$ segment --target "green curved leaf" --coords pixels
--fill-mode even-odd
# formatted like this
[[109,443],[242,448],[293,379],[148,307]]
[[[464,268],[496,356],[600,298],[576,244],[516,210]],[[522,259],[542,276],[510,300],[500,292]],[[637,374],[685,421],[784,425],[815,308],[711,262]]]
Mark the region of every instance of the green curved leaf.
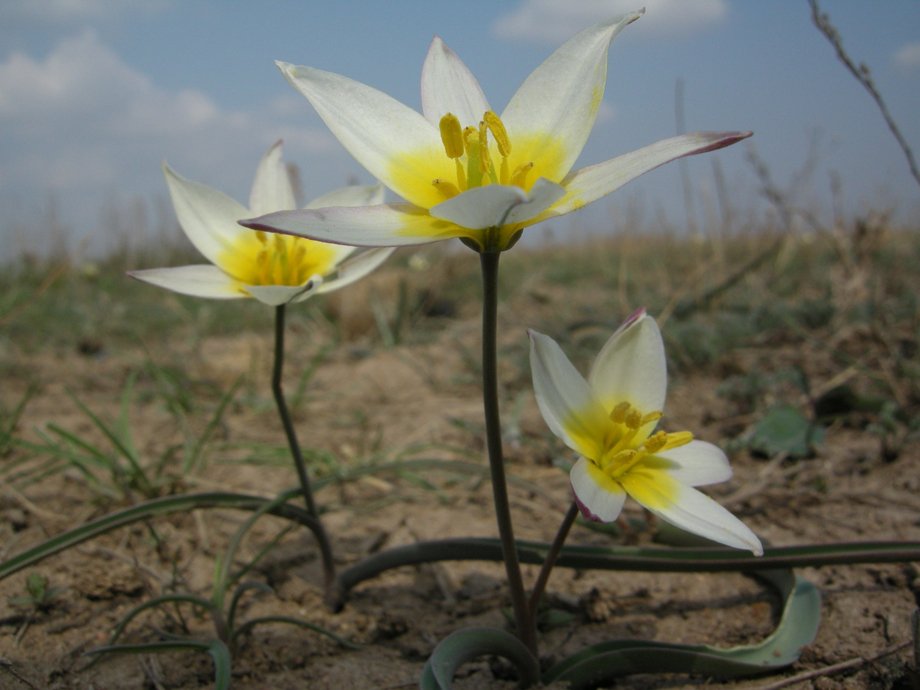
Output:
[[184,639],[172,641],[144,643],[128,645],[111,645],[90,650],[86,653],[91,655],[109,653],[128,654],[161,653],[190,650],[197,651],[207,651],[212,658],[215,669],[215,690],[229,690],[232,670],[232,660],[229,650],[225,644],[218,639],[208,640]]
[[[920,542],[851,542],[766,548],[764,555],[759,557],[727,547],[675,548],[564,546],[556,562],[557,567],[584,569],[656,572],[749,572],[767,569],[865,563],[908,562],[920,560]],[[461,560],[502,561],[502,549],[499,539],[475,537],[425,541],[382,550],[339,572],[338,583],[344,593],[360,583],[392,568],[438,561]],[[549,549],[549,543],[517,540],[518,556],[521,563],[541,565]]]
[[551,668],[543,676],[543,683],[558,681],[568,682],[573,690],[593,687],[624,675],[639,673],[677,672],[729,678],[767,673],[792,664],[798,659],[802,648],[812,642],[817,634],[821,610],[820,595],[815,585],[784,571],[759,571],[758,576],[768,580],[778,589],[784,601],[783,613],[774,632],[760,643],[730,648],[721,648],[704,645],[684,645],[650,641],[615,640],[588,647]]
[[[0,580],[55,554],[112,530],[157,516],[201,508],[227,508],[254,511],[281,498],[288,500],[301,492],[298,488],[281,493],[276,499],[231,492],[210,492],[172,496],[151,500],[99,518],[81,526],[52,538],[0,564]],[[316,519],[303,509],[284,502],[267,511],[271,514],[300,523],[316,531]]]
[[361,649],[362,646],[344,638],[329,630],[317,625],[301,619],[287,616],[274,615],[272,616],[266,616],[250,619],[233,631],[232,638],[234,642],[239,637],[258,625],[273,623],[281,623],[298,626],[328,637],[343,647],[354,650]]
[[528,687],[539,682],[539,662],[521,641],[510,633],[499,629],[487,628],[468,628],[456,631],[439,643],[426,663],[419,684],[420,690],[450,690],[455,671],[464,663],[484,655],[495,655],[504,657],[513,663],[517,669],[522,686]]
[[[227,627],[232,631],[234,630],[236,614],[240,599],[246,592],[254,590],[265,593],[274,593],[274,590],[268,585],[264,583],[256,581],[249,581],[240,584],[234,591],[232,596],[227,615]],[[235,635],[235,633],[230,634]]]
[[99,651],[113,647],[129,623],[141,613],[146,610],[170,603],[189,603],[213,613],[212,603],[197,595],[176,593],[158,596],[148,600],[134,607],[120,619],[110,635],[108,646],[91,651],[97,657],[85,667],[90,667],[100,660],[105,651]]

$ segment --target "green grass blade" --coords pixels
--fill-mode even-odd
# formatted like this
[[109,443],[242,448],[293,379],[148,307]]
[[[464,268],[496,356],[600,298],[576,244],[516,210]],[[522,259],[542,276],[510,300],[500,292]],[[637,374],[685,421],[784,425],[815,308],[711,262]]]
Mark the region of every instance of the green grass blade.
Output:
[[273,616],[266,616],[250,619],[236,629],[233,633],[233,640],[249,631],[258,625],[273,623],[282,623],[296,626],[307,629],[327,637],[345,648],[354,650],[361,649],[361,646],[344,638],[329,630],[317,625],[304,620],[292,617],[279,615]]
[[[135,450],[131,441],[129,431],[125,431],[126,440],[121,438],[121,434],[115,431],[71,392],[69,392],[70,398],[104,435],[118,452],[126,461],[130,467],[133,475],[139,483],[142,493],[149,496],[152,492],[152,486],[145,472],[141,466]],[[125,399],[132,389],[130,377],[122,401],[122,409],[119,415],[119,426],[125,426],[125,430],[130,428],[126,425]]]
[[229,650],[225,644],[219,640],[207,640],[183,639],[183,640],[143,643],[128,645],[112,645],[89,650],[86,654],[104,654],[108,653],[129,654],[162,653],[191,650],[208,652],[212,658],[215,669],[215,690],[229,690],[232,671],[232,662]]
[[233,572],[229,581],[231,585],[237,582],[243,577],[266,555],[271,552],[284,536],[290,532],[293,526],[288,526],[282,530],[258,551],[251,560],[237,571]]
[[[178,594],[168,594],[155,597],[134,607],[124,616],[118,622],[110,635],[108,645],[104,649],[114,647],[118,639],[132,620],[146,610],[170,603],[190,603],[211,612],[211,605],[209,601],[196,595],[176,593]],[[104,655],[106,651],[92,650],[95,657],[85,668],[89,668],[99,661]]]
[[132,466],[140,467],[139,455],[133,441],[132,430],[129,414],[134,395],[134,387],[137,376],[137,371],[131,371],[126,379],[119,406],[119,413],[116,422],[116,436],[125,450],[126,458],[135,460]]
[[[208,492],[165,497],[151,500],[99,518],[48,540],[11,558],[0,564],[0,579],[7,577],[48,557],[112,530],[157,516],[203,508],[225,508],[245,510],[257,510],[269,502],[276,503],[269,513],[314,528],[317,521],[303,509],[289,503],[277,503],[278,499],[269,499],[257,496],[230,492]],[[289,490],[279,496],[286,501],[299,494],[299,490]]]
[[14,433],[28,403],[37,392],[39,388],[38,384],[32,382],[11,412],[4,410],[2,416],[5,420],[0,428],[0,456],[3,456],[11,447],[14,437]]
[[204,449],[223,419],[226,409],[235,397],[243,382],[244,378],[240,376],[231,387],[221,398],[215,410],[198,439],[194,441],[183,462],[183,473],[185,474],[199,469],[199,462]]
[[[270,586],[265,583],[256,581],[249,581],[242,584],[235,589],[228,608],[227,619],[227,627],[232,631],[234,631],[236,614],[240,600],[245,593],[253,590],[265,593],[273,593],[274,591]],[[231,636],[235,636],[235,632],[231,632]]]
[[484,655],[498,655],[512,662],[518,671],[521,687],[530,687],[539,682],[539,662],[520,640],[512,634],[502,630],[491,628],[468,628],[456,631],[439,643],[426,663],[419,684],[420,690],[450,690],[455,672],[462,664]]
[[217,607],[222,609],[227,590],[232,582],[232,565],[243,539],[248,532],[262,516],[284,503],[286,499],[284,493],[274,499],[267,501],[253,512],[238,528],[229,541],[223,556],[218,563],[212,599]]

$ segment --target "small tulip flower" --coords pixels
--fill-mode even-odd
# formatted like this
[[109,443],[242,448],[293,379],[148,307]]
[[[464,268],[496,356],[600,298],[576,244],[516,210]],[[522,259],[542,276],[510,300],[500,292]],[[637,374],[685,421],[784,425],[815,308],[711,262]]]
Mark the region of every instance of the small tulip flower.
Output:
[[[171,198],[180,224],[190,241],[212,263],[208,264],[132,271],[130,275],[140,280],[184,294],[208,298],[229,299],[251,297],[273,306],[303,301],[313,295],[337,289],[363,277],[379,266],[393,250],[381,249],[355,253],[355,248],[301,238],[270,234],[241,227],[237,221],[255,214],[296,208],[293,185],[282,155],[281,142],[276,142],[263,157],[255,175],[248,208],[213,188],[185,179],[164,164],[164,171]],[[378,203],[383,200],[383,189],[379,185],[343,187],[311,202],[306,208],[354,206]]]
[[628,494],[652,513],[678,527],[721,544],[763,555],[762,545],[756,535],[735,516],[694,487],[722,482],[732,477],[728,459],[716,445],[694,439],[690,431],[668,432],[656,429],[665,401],[667,377],[663,342],[656,322],[642,310],[635,313],[612,335],[594,361],[586,381],[552,339],[531,330],[531,365],[536,398],[542,415],[552,432],[580,456],[570,471],[570,479],[577,504],[585,518],[609,523],[619,516]]
[[604,95],[609,46],[615,35],[642,15],[638,12],[589,28],[566,42],[526,79],[500,115],[492,109],[473,73],[438,37],[433,40],[423,66],[421,82],[422,114],[370,87],[334,73],[278,61],[283,76],[305,97],[352,156],[405,202],[364,207],[282,212],[244,221],[248,227],[362,246],[392,246],[417,244],[457,237],[479,252],[500,252],[512,247],[526,227],[576,210],[612,192],[638,176],[672,160],[725,147],[750,136],[750,132],[703,132],[678,136],[573,172],[572,168],[588,139]]

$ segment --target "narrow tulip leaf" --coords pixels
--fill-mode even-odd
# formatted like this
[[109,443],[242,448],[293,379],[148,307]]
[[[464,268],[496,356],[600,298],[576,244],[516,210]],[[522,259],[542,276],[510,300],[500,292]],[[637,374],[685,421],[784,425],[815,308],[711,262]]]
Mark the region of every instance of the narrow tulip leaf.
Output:
[[561,662],[547,671],[542,680],[546,683],[557,681],[567,682],[573,690],[594,687],[625,675],[640,673],[690,673],[721,678],[731,678],[767,673],[791,665],[799,658],[802,648],[813,641],[818,631],[821,609],[820,594],[815,586],[785,570],[761,571],[756,574],[775,586],[784,601],[783,611],[778,625],[772,634],[757,644],[725,648],[702,645],[687,645],[635,640],[614,640],[589,647]]
[[0,564],[0,580],[55,554],[112,530],[162,515],[202,508],[225,508],[255,511],[270,503],[276,504],[267,513],[303,524],[315,532],[318,527],[316,520],[303,509],[287,503],[278,503],[277,500],[289,500],[300,493],[298,488],[281,493],[275,500],[252,495],[230,492],[210,492],[172,496],[151,500],[102,517],[47,540],[5,561]]
[[454,632],[439,643],[424,666],[419,686],[421,690],[450,690],[456,670],[463,664],[481,656],[490,655],[500,656],[512,662],[517,669],[521,685],[527,688],[539,682],[539,662],[521,641],[509,632],[492,628],[466,628]]
[[[656,572],[746,572],[769,569],[867,563],[911,562],[920,560],[920,541],[847,542],[766,548],[763,556],[755,557],[749,553],[725,547],[670,548],[617,546],[613,547],[564,546],[556,562],[557,567],[580,569]],[[390,569],[439,561],[465,560],[502,561],[502,549],[500,541],[494,538],[467,537],[417,542],[380,551],[341,571],[337,582],[345,593],[358,584]],[[541,565],[549,549],[549,543],[517,540],[519,560],[524,563]]]
[[233,631],[232,639],[234,643],[238,637],[248,632],[258,625],[274,623],[281,623],[303,628],[327,637],[346,649],[357,650],[363,647],[325,628],[302,619],[289,616],[277,615],[269,615],[248,620]]
[[126,645],[111,645],[94,649],[86,653],[91,655],[108,653],[131,654],[165,653],[179,651],[207,651],[212,658],[215,670],[214,681],[214,690],[229,690],[232,670],[230,651],[225,644],[218,639],[208,640],[182,639],[180,640],[155,642]]

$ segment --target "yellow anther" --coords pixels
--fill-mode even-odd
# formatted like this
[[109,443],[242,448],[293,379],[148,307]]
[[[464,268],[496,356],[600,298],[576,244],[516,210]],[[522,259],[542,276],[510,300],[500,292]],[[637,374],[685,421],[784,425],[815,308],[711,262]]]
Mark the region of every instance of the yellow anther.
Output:
[[254,230],[255,234],[259,242],[263,245],[267,243],[267,233],[259,230]]
[[495,139],[497,146],[502,157],[507,157],[511,151],[511,143],[506,130],[502,121],[493,111],[489,110],[484,113],[483,120]]
[[624,401],[616,405],[610,413],[610,419],[614,422],[620,424],[624,422],[631,407],[629,403]]
[[659,431],[648,438],[643,445],[646,452],[650,454],[654,454],[663,449],[667,445],[668,439],[668,434],[663,431]]
[[679,432],[667,433],[667,442],[664,449],[670,449],[675,448],[689,444],[694,438],[693,434],[688,431],[683,431]]
[[464,138],[464,133],[462,129],[458,118],[449,112],[440,119],[439,126],[442,141],[446,154],[450,158],[455,159],[460,157],[465,153]]
[[632,449],[626,449],[609,454],[602,459],[601,469],[608,470],[614,475],[619,469],[630,464],[637,454],[637,451]]
[[457,186],[448,181],[444,180],[440,178],[436,178],[432,183],[438,191],[442,193],[447,200],[461,193]]
[[625,423],[628,428],[632,430],[638,430],[642,425],[642,415],[638,410],[630,409],[626,415]]
[[646,424],[660,420],[663,415],[661,411],[655,411],[646,414],[642,418],[641,422],[641,426],[645,426]]

